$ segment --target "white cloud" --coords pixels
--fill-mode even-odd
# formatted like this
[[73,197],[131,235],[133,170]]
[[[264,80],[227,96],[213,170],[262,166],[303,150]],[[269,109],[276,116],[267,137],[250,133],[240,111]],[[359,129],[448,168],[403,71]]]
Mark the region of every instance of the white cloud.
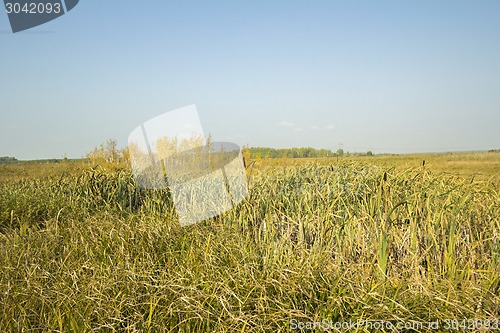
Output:
[[294,125],[293,123],[286,121],[282,121],[280,122],[276,125],[283,127],[293,127]]
[[293,130],[296,132],[302,132],[305,130],[301,127],[298,127]]
[[332,130],[336,128],[337,127],[333,124],[330,124],[326,126],[325,129],[330,130]]
[[315,125],[312,125],[308,128],[311,130],[316,130],[320,129],[320,127]]

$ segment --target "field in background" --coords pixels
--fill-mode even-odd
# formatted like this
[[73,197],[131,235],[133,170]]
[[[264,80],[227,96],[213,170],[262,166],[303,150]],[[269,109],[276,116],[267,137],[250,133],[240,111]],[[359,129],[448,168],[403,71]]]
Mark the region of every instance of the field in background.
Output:
[[258,163],[263,166],[284,165],[300,165],[314,162],[322,164],[328,164],[357,162],[367,164],[376,165],[385,168],[389,168],[393,167],[402,170],[421,166],[425,160],[425,168],[434,173],[456,176],[463,178],[489,181],[500,185],[500,153],[496,152],[492,153],[482,152],[480,153],[460,153],[428,154],[388,155],[360,156],[349,157],[313,158],[307,158],[295,159],[291,158],[283,159],[263,159]]
[[[405,155],[382,155],[345,157],[315,158],[262,158],[257,160],[257,168],[276,166],[295,166],[313,163],[322,164],[343,164],[353,162],[375,165],[385,168],[395,167],[402,170],[422,166],[422,162],[425,161],[425,167],[433,173],[446,174],[463,178],[489,181],[500,185],[500,153],[496,152],[490,153],[482,152],[480,153],[409,154]],[[52,176],[67,174],[78,174],[96,164],[85,160],[52,160],[41,163],[34,161],[11,164],[0,164],[0,184],[10,181],[29,179],[37,179]],[[120,169],[129,169],[129,163],[120,162],[115,164],[105,163],[98,163],[109,169],[115,170]],[[251,157],[251,161],[256,161],[255,157]]]
[[[171,331],[264,332],[295,329],[297,321],[319,321],[344,322],[360,320],[420,322],[449,319],[500,318],[500,153],[477,153],[350,157],[321,159],[260,159],[248,165],[250,195],[233,210],[199,224],[183,228],[179,226],[169,194],[165,191],[137,189],[127,164],[94,166],[76,161],[44,164],[26,163],[0,165],[0,331],[56,330],[63,331]],[[418,325],[413,331],[427,331]]]

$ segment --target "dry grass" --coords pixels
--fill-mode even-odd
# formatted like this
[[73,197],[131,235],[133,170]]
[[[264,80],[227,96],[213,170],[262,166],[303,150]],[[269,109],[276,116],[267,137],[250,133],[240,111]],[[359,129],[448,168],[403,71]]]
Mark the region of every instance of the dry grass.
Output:
[[86,331],[247,332],[290,331],[290,320],[317,321],[381,320],[422,321],[450,318],[465,319],[500,317],[500,212],[498,187],[491,182],[441,174],[419,167],[390,166],[373,158],[332,164],[327,161],[310,161],[303,165],[272,165],[264,160],[250,176],[251,190],[246,200],[232,210],[216,218],[185,228],[179,227],[168,192],[140,190],[136,187],[129,171],[97,168],[35,180],[11,180],[0,183],[0,305],[0,331]]

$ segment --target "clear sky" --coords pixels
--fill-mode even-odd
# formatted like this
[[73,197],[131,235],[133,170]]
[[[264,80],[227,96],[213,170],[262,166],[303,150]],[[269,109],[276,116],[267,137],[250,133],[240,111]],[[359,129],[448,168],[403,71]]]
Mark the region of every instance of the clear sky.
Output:
[[6,12],[0,12],[0,156],[14,156],[20,159],[61,158],[64,154],[71,158],[79,158],[110,137],[117,139],[120,146],[126,146],[128,134],[141,123],[164,112],[196,103],[205,131],[212,133],[214,139],[230,141],[241,145],[278,147],[309,146],[336,150],[342,141],[344,150],[400,153],[472,150],[500,148],[500,4],[499,0],[443,1],[170,1],[96,1],[82,0],[71,12],[55,20],[25,32],[12,34]]

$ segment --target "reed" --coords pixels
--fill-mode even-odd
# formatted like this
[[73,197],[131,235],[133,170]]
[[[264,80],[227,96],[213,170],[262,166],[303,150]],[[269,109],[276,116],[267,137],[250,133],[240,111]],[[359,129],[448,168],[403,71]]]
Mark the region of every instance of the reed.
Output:
[[402,168],[375,165],[365,161],[349,161],[333,164],[322,161],[311,161],[306,164],[254,166],[259,172],[249,170],[250,191],[248,197],[232,210],[202,223],[183,228],[179,226],[169,193],[163,190],[142,190],[135,186],[130,170],[92,167],[71,174],[0,183],[0,331],[60,331],[243,332],[288,331],[291,320],[318,321],[380,320],[425,321],[448,318],[491,318],[500,316],[499,276],[500,268],[500,200],[498,188],[494,183],[434,173],[425,166]]

